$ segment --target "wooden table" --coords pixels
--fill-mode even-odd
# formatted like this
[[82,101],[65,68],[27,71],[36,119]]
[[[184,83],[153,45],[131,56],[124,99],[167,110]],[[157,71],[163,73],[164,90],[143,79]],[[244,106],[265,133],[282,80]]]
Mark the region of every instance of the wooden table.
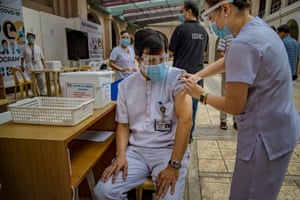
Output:
[[[95,178],[94,182],[99,178],[103,170],[111,161],[115,154],[115,136],[114,134],[104,142],[95,142],[79,140],[74,139],[87,129],[116,131],[115,114],[115,103],[111,103],[103,108],[94,110],[94,114],[77,125],[72,127],[20,124],[10,122],[0,125],[0,182],[1,186],[0,193],[0,199],[11,200],[15,200],[19,199],[26,200],[71,200],[74,195],[71,188],[79,188],[79,195],[90,190],[85,190],[87,183],[86,179],[90,175]],[[81,192],[80,188],[83,188]]]
[[47,94],[48,96],[52,96],[51,87],[51,83],[50,76],[51,72],[53,76],[55,95],[54,93],[54,96],[60,96],[60,90],[59,77],[59,73],[64,72],[77,71],[80,69],[77,67],[73,67],[69,68],[53,69],[47,69],[31,70],[32,89],[33,89],[34,96],[37,96],[37,89],[36,78],[35,74],[38,73],[45,73],[46,84],[47,90]]

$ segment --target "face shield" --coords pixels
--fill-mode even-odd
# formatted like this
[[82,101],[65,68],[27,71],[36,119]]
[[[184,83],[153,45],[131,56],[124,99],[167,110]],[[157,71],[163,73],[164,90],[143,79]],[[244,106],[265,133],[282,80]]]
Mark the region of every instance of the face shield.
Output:
[[[232,0],[225,0],[223,1],[222,1],[212,6],[207,9],[206,9],[202,12],[201,17],[205,24],[209,27],[210,27],[211,27],[211,23],[212,23],[211,18],[207,15],[209,14],[213,11],[221,6],[222,4],[227,3],[231,3],[234,1]],[[210,30],[211,32],[211,28],[210,28]]]

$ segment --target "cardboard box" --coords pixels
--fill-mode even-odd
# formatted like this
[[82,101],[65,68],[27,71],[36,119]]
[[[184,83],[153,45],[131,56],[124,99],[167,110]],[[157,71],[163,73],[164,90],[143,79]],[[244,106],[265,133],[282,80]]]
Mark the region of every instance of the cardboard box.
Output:
[[92,72],[85,71],[81,72],[60,73],[60,83],[61,87],[62,95],[66,97],[85,98],[95,98],[94,105],[95,109],[104,107],[106,105],[111,102],[111,87],[112,77],[113,71],[104,71]]

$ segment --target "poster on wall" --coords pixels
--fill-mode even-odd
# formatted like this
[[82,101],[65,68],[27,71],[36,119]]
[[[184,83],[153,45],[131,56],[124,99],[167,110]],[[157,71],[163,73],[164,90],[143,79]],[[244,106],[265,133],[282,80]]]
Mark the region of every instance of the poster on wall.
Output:
[[101,25],[88,21],[84,19],[80,19],[80,30],[88,33],[89,59],[89,61],[101,61],[103,57],[103,46],[102,29]]
[[14,85],[12,74],[9,70],[9,66],[20,66],[20,61],[21,47],[25,42],[24,25],[23,21],[22,8],[22,4],[21,0],[0,0],[0,24],[1,22],[0,30],[0,39],[1,43],[0,48],[0,72],[3,76],[5,83],[5,87],[10,87]]

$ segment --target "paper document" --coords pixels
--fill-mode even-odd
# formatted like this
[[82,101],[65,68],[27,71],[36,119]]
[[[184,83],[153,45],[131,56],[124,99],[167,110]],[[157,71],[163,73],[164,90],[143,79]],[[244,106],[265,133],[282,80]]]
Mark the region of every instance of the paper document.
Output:
[[91,130],[86,130],[77,137],[76,138],[76,139],[81,140],[93,141],[98,142],[102,142],[106,140],[108,138],[113,134],[113,131],[107,131]]

